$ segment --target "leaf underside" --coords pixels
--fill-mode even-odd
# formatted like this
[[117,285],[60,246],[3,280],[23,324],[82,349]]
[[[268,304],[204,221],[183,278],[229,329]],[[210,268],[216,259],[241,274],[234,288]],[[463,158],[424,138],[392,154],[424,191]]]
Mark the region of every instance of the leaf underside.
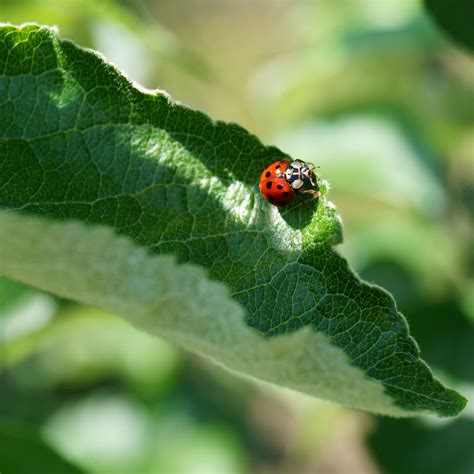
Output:
[[[341,225],[333,205],[326,199],[324,182],[321,186],[323,197],[318,201],[299,199],[284,211],[266,204],[258,194],[258,178],[263,167],[286,156],[276,148],[266,147],[238,125],[212,121],[208,116],[173,102],[164,92],[142,91],[96,54],[61,39],[50,28],[28,25],[21,27],[0,26],[0,207],[19,216],[17,221],[3,219],[4,234],[0,239],[0,273],[82,302],[113,309],[143,328],[166,336],[237,371],[360,408],[398,416],[429,412],[444,416],[456,415],[465,405],[465,398],[440,384],[420,357],[417,345],[409,334],[407,324],[387,291],[361,281],[332,247],[341,241]],[[143,310],[138,321],[121,306],[92,296],[92,287],[77,292],[64,265],[34,278],[20,241],[44,250],[34,258],[48,262],[85,249],[74,246],[73,230],[86,242],[95,242],[97,236],[80,226],[94,227],[98,224],[131,241],[130,253],[140,250],[149,255],[174,255],[180,263],[204,266],[210,279],[224,283],[227,288],[219,298],[227,299],[238,316],[230,325],[244,339],[221,352],[201,343],[208,336],[198,328],[186,337],[177,336],[173,323],[185,324],[187,315],[166,318],[155,304],[155,315]],[[348,377],[346,383],[335,367],[314,367],[319,356],[314,347],[320,348],[321,360],[337,359],[370,387],[379,387],[380,404],[369,403]],[[55,234],[56,250],[34,234],[35,222],[21,220],[21,216],[43,218],[38,231]],[[207,315],[222,329],[230,315],[211,306]],[[238,359],[237,348],[260,359],[258,371]],[[329,392],[310,379],[313,368],[316,374],[326,372]],[[152,260],[150,274],[159,279],[160,262],[142,254],[143,261]],[[75,260],[75,271],[87,278],[92,278],[88,267]],[[170,275],[179,275],[181,265],[173,263]],[[193,299],[192,282],[182,296]],[[130,281],[138,295],[140,289],[137,278]],[[269,357],[267,374],[263,366],[263,358]],[[75,220],[80,227],[69,227],[68,220]],[[100,273],[104,279],[113,265]],[[115,238],[107,233],[111,249]],[[70,247],[58,245],[62,238]],[[212,343],[219,344],[218,331]],[[297,380],[297,373],[309,381]],[[127,259],[118,251],[117,258]],[[87,262],[87,248],[82,261]],[[292,359],[293,367],[284,363]]]

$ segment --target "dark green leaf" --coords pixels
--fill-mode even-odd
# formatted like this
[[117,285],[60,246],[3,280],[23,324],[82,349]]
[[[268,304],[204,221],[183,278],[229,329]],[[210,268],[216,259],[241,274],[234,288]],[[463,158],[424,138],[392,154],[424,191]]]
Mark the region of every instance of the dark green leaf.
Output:
[[440,28],[446,32],[450,38],[460,45],[474,51],[474,29],[473,25],[474,19],[474,2],[471,0],[454,0],[450,1],[442,0],[425,0],[425,5],[428,11]]
[[24,427],[0,425],[0,472],[3,474],[27,474],[43,472],[50,474],[78,474],[84,471],[64,459],[42,440],[36,432]]
[[424,425],[416,421],[405,421],[384,419],[378,421],[378,427],[369,440],[369,444],[376,459],[386,474],[409,474],[418,473],[441,474],[472,474],[474,470],[474,451],[473,447],[474,433],[474,419],[460,419],[446,425],[434,426]]

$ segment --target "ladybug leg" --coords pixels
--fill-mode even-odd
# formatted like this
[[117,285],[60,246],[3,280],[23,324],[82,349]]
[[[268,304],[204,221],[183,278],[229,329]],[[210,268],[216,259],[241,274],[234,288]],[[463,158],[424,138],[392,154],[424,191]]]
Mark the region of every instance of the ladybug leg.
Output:
[[315,190],[311,189],[313,190],[300,190],[299,192],[312,195],[312,196],[314,199],[318,199],[321,195],[320,191]]
[[308,166],[310,170],[308,177],[310,182],[313,187],[316,187],[316,185],[313,179],[314,177],[314,169],[316,168],[320,168],[320,166],[317,166],[312,163],[309,163]]

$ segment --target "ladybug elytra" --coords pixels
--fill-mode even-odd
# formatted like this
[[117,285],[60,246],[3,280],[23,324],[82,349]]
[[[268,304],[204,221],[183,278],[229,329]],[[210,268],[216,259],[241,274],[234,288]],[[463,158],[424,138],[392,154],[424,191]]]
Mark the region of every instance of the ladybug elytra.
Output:
[[319,191],[315,189],[302,189],[308,182],[313,188],[317,188],[315,177],[312,167],[301,160],[296,160],[292,162],[288,160],[282,160],[273,163],[262,172],[260,179],[260,191],[264,198],[272,204],[280,207],[285,206],[292,202],[296,192],[307,193],[312,194],[314,198],[318,198],[320,195]]

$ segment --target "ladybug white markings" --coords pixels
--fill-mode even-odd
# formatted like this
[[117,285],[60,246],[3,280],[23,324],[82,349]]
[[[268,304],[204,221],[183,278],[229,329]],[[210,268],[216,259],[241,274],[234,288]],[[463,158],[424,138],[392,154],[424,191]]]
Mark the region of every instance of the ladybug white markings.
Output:
[[285,172],[286,179],[291,186],[296,190],[300,190],[304,185],[305,181],[309,181],[313,187],[317,187],[313,180],[313,171],[308,167],[306,163],[300,160],[294,160],[288,167]]

